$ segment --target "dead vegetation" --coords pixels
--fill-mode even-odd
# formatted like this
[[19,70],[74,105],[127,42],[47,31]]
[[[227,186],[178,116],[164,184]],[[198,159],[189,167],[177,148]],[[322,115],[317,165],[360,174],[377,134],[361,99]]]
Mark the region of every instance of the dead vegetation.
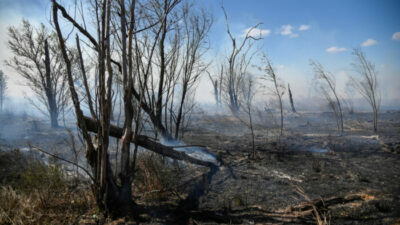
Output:
[[25,156],[16,149],[10,152],[0,151],[1,182],[0,201],[0,224],[44,224],[67,223],[76,223],[81,215],[95,209],[92,196],[84,183],[80,182],[80,186],[72,186],[71,178],[67,177],[62,168],[58,165],[46,165],[39,161]]
[[[251,223],[289,224],[316,223],[320,225],[364,222],[372,224],[379,221],[389,224],[397,220],[400,207],[398,149],[399,114],[386,113],[382,132],[373,136],[367,131],[370,125],[364,114],[354,112],[344,117],[342,96],[338,91],[334,76],[316,62],[311,63],[321,92],[333,113],[296,111],[289,85],[288,92],[292,113],[286,113],[283,100],[285,86],[265,54],[259,69],[272,86],[265,89],[275,95],[271,105],[264,98],[260,107],[255,100],[261,85],[249,68],[258,50],[255,45],[262,37],[261,23],[246,29],[243,36],[233,36],[226,11],[222,6],[230,48],[216,76],[209,75],[213,85],[215,98],[219,113],[196,112],[194,94],[202,74],[212,66],[204,57],[209,47],[208,36],[214,18],[206,10],[195,7],[194,3],[181,0],[118,1],[104,0],[91,2],[90,14],[84,14],[84,5],[51,0],[51,21],[56,33],[49,34],[43,24],[37,31],[25,20],[21,29],[9,28],[9,47],[16,56],[7,63],[25,78],[49,113],[51,127],[58,127],[58,116],[72,101],[77,132],[70,129],[46,130],[46,125],[36,120],[1,118],[6,124],[1,133],[11,133],[12,123],[18,123],[22,130],[12,144],[20,146],[22,151],[0,151],[1,173],[0,224],[66,224],[143,223],[152,224]],[[375,68],[360,51],[355,51],[362,80],[353,83],[369,102],[373,112],[373,130],[377,133],[379,104]],[[71,26],[75,35],[75,43],[68,39],[72,35],[62,28],[66,24]],[[71,7],[81,14],[82,19],[72,13]],[[75,125],[64,123],[65,127]]]
[[[310,131],[305,135],[295,132],[307,129],[301,126],[316,116],[304,114],[301,119],[288,116],[287,121],[300,120],[299,127],[295,129],[290,126],[286,128],[288,133],[279,145],[270,141],[266,145],[265,128],[257,125],[255,138],[256,154],[254,158],[245,157],[249,149],[248,140],[249,136],[242,136],[244,125],[235,117],[206,116],[195,121],[199,127],[185,134],[185,142],[194,144],[208,143],[210,151],[221,158],[226,166],[213,176],[205,192],[198,197],[200,208],[194,209],[185,206],[188,196],[196,196],[193,190],[206,180],[207,169],[176,163],[171,159],[140,149],[132,189],[132,197],[135,202],[136,217],[130,216],[116,220],[105,218],[98,209],[90,188],[89,181],[85,179],[78,182],[72,182],[69,176],[74,174],[74,168],[69,175],[60,167],[26,163],[22,151],[3,151],[0,158],[2,167],[3,193],[2,218],[5,223],[29,224],[58,223],[73,223],[90,224],[140,221],[145,224],[175,223],[221,223],[225,224],[262,223],[279,224],[283,223],[302,224],[315,224],[318,220],[323,223],[340,224],[351,221],[356,222],[367,220],[372,224],[377,221],[389,224],[397,219],[399,207],[396,201],[398,197],[396,177],[398,154],[385,148],[397,149],[396,138],[387,140],[390,136],[372,137],[365,135],[359,135],[364,141],[358,142],[355,136],[347,137],[312,135],[313,127],[317,122],[310,122]],[[302,187],[308,198],[297,192],[293,185]],[[392,114],[384,114],[383,118],[389,121],[394,118]],[[276,131],[268,134],[279,136],[279,127],[275,127]],[[334,118],[330,118],[330,124],[336,124]],[[225,123],[234,125],[231,127],[221,126]],[[209,130],[211,124],[219,128]],[[47,132],[37,131],[42,137]],[[64,131],[65,138],[69,135],[68,131]],[[71,151],[69,146],[65,146],[67,151]],[[329,149],[325,154],[321,149]],[[42,140],[37,134],[36,140]],[[32,143],[34,147],[40,143]],[[362,130],[368,130],[368,125]],[[59,162],[53,165],[63,165]],[[268,140],[275,140],[272,136]]]
[[137,172],[135,176],[135,190],[133,194],[140,197],[144,202],[159,202],[168,199],[172,196],[176,195],[178,191],[178,185],[182,177],[181,173],[182,173],[177,165],[173,166],[172,164],[167,162],[168,159],[160,157],[159,155],[151,153],[141,153],[138,158]]

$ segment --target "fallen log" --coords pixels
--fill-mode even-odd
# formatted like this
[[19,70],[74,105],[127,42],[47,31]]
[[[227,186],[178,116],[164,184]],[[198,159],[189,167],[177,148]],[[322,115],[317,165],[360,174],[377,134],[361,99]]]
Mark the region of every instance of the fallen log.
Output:
[[[214,163],[209,161],[205,161],[192,157],[188,155],[184,152],[174,150],[174,146],[167,146],[155,141],[151,138],[144,135],[138,135],[135,141],[134,137],[131,138],[133,144],[134,143],[139,146],[147,149],[154,152],[173,159],[184,161],[194,164],[211,168],[213,170],[218,169],[218,165]],[[84,122],[85,120],[87,130],[91,132],[98,132],[98,122],[91,118],[84,116]],[[123,135],[123,129],[114,125],[110,125],[109,135],[116,138],[121,138]]]

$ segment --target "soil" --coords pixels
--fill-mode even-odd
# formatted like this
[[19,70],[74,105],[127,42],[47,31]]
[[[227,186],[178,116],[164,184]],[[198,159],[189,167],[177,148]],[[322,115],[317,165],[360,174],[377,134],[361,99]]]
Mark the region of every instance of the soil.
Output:
[[[142,212],[139,217],[142,224],[214,224],[218,223],[229,224],[315,224],[316,216],[313,206],[318,212],[318,216],[327,219],[332,224],[400,224],[400,111],[388,111],[380,113],[379,130],[377,134],[372,132],[372,115],[368,113],[357,113],[345,116],[345,132],[341,136],[336,132],[334,119],[330,113],[316,113],[302,112],[294,114],[286,113],[283,136],[279,136],[279,130],[271,118],[257,118],[255,132],[256,157],[249,157],[251,146],[250,130],[235,117],[223,115],[212,115],[200,114],[193,117],[191,129],[185,131],[183,140],[186,144],[206,146],[208,151],[218,157],[224,163],[207,184],[202,175],[209,169],[187,165],[181,168],[180,193],[172,194],[161,200],[149,202],[139,195],[135,197],[138,210]],[[32,129],[13,139],[7,138],[1,139],[0,146],[10,148],[26,146],[27,142],[47,148],[57,146],[68,151],[68,133],[64,130],[53,132],[43,129]],[[182,200],[199,185],[205,186],[206,193],[200,197],[197,208],[184,207]],[[126,220],[109,222],[115,224],[128,222]],[[0,138],[6,136],[4,125]]]

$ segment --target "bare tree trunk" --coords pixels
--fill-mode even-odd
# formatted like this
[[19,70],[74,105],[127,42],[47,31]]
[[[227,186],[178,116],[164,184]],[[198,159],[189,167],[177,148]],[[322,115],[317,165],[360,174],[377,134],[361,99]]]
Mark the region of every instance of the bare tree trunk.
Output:
[[252,156],[254,159],[255,155],[255,137],[253,125],[252,116],[251,107],[248,108],[249,112],[249,126],[251,131],[252,141]]
[[48,98],[49,110],[51,125],[52,128],[56,128],[59,127],[58,122],[58,111],[54,92],[51,78],[50,63],[49,49],[47,40],[45,40],[45,68],[45,82],[44,86],[46,97]]
[[217,106],[221,105],[220,104],[220,98],[218,90],[218,81],[216,78],[214,81],[214,90],[215,98]]
[[[124,134],[121,139],[121,178],[121,186],[120,190],[124,200],[124,205],[128,205],[132,203],[131,182],[130,176],[131,172],[129,163],[130,159],[130,144],[132,136],[132,128],[133,114],[132,97],[130,89],[132,86],[132,77],[129,75],[128,77],[128,70],[127,51],[126,53],[127,45],[126,24],[126,20],[125,1],[121,0],[119,4],[121,9],[121,14],[120,18],[121,22],[122,60],[122,70],[124,90],[124,109],[125,111]],[[130,37],[128,38],[132,38],[132,33],[130,29]],[[133,27],[132,23],[130,26]]]
[[162,103],[163,89],[165,73],[166,66],[165,63],[165,50],[164,48],[167,31],[167,29],[168,1],[164,0],[164,12],[165,12],[164,16],[161,27],[162,25],[161,37],[159,45],[160,57],[161,61],[160,62],[160,74],[158,90],[158,95],[156,103],[156,117],[158,122],[162,124]]
[[181,124],[183,110],[184,104],[185,99],[187,90],[187,85],[184,85],[182,93],[181,102],[180,100],[180,105],[176,121],[175,130],[175,139],[178,139],[180,126]]
[[340,121],[340,128],[341,130],[340,135],[342,135],[344,131],[344,127],[343,116],[341,104],[338,97],[336,93],[336,91],[334,91],[334,93],[337,103],[339,111]]
[[218,83],[218,79],[216,79],[214,80],[210,73],[207,71],[206,71],[209,77],[214,89],[214,95],[217,107],[218,105],[219,107],[219,98]]
[[289,98],[291,106],[292,112],[295,113],[296,113],[296,110],[294,106],[294,103],[291,90],[290,87],[289,83],[288,86],[288,88]]
[[378,111],[376,106],[374,106],[373,109],[373,118],[374,128],[374,132],[377,133],[378,129]]
[[282,96],[284,93],[284,85],[283,85],[279,83],[279,79],[276,74],[272,66],[270,61],[266,55],[263,55],[263,60],[266,65],[267,66],[263,69],[266,73],[266,77],[265,75],[264,79],[272,81],[274,86],[276,97],[277,95],[280,111],[280,136],[284,135],[283,134],[283,109]]

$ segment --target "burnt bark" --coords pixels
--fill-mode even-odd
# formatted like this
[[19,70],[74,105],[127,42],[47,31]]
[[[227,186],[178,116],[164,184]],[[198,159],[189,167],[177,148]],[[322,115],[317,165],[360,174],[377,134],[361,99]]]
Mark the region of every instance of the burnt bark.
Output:
[[295,113],[296,113],[296,109],[295,108],[293,99],[292,94],[289,83],[288,86],[288,88],[289,98],[291,106],[292,112]]
[[216,105],[219,106],[220,104],[219,87],[218,89],[219,85],[218,87],[219,82],[218,84],[218,79],[213,79],[213,78],[209,72],[207,71],[206,71],[210,79],[210,80],[212,83],[214,90],[214,94]]
[[[167,61],[164,43],[167,38],[167,15],[180,1],[159,0],[160,5],[154,4],[155,9],[163,7],[155,24],[150,18],[150,25],[138,31],[135,21],[134,9],[136,4],[134,0],[127,5],[125,0],[114,1],[108,0],[96,1],[94,5],[96,14],[97,39],[90,35],[85,26],[81,26],[71,17],[67,13],[63,7],[52,0],[53,20],[57,33],[62,53],[67,69],[68,84],[73,102],[79,127],[85,140],[86,148],[86,157],[92,170],[94,183],[92,187],[97,204],[101,211],[109,216],[127,215],[132,208],[131,184],[133,179],[136,155],[138,146],[174,159],[181,160],[194,164],[209,167],[213,172],[218,169],[217,163],[200,160],[192,157],[183,152],[176,151],[173,146],[165,146],[151,138],[140,135],[141,118],[140,113],[142,109],[147,113],[158,132],[165,138],[172,139],[162,121],[162,114],[164,87],[164,77],[168,75],[165,69]],[[80,100],[72,78],[72,68],[63,36],[58,21],[58,12],[92,42],[97,57],[96,88],[96,94],[93,102],[88,101],[91,113],[91,118],[84,116],[80,106]],[[111,124],[112,100],[112,84],[114,75],[112,63],[116,64],[122,76],[124,109],[125,119],[123,127],[116,127]],[[162,22],[154,40],[154,44],[150,50],[149,62],[146,68],[136,68],[132,60],[136,59],[137,65],[143,64],[140,53],[137,57],[133,56],[133,40],[135,40],[135,50],[138,54],[138,39],[135,34],[151,27]],[[159,92],[154,94],[154,90],[147,86],[147,78],[151,70],[153,50],[157,45],[160,49],[161,65]],[[112,170],[108,149],[110,136],[121,139],[120,171],[118,179]],[[117,14],[120,19],[121,28],[115,32],[111,27],[111,21],[114,14],[113,7],[119,9]],[[81,52],[79,47],[80,64],[87,96],[91,98],[87,83],[85,71]],[[121,53],[121,62],[114,61],[111,57],[116,52]],[[114,48],[113,41],[117,38],[120,42],[120,52]],[[135,143],[134,157],[131,161],[130,143]],[[153,91],[150,101],[146,101],[145,96],[149,90]],[[134,100],[137,100],[137,110],[133,109]],[[129,22],[127,20],[128,11],[124,8],[129,5]],[[138,69],[138,74],[134,74],[134,69]],[[144,83],[135,84],[137,80]],[[158,41],[159,34],[162,40]],[[77,37],[77,46],[79,42]]]
[[[214,168],[219,167],[215,163],[208,161],[204,161],[190,156],[183,152],[174,150],[174,146],[167,146],[155,141],[151,138],[147,136],[143,135],[137,135],[136,140],[131,137],[131,142],[136,144],[142,147],[154,152],[173,159],[185,161],[194,164],[207,167]],[[87,130],[93,132],[97,132],[98,128],[98,122],[91,118],[85,116],[84,119]],[[114,125],[110,125],[109,130],[109,135],[116,138],[121,138],[124,133],[123,129]]]
[[[99,63],[100,89],[100,109],[101,115],[98,121],[99,125],[95,131],[96,134],[93,140],[86,126],[83,113],[80,107],[80,103],[78,95],[75,89],[72,73],[71,61],[67,54],[67,50],[63,36],[58,21],[58,7],[55,0],[52,0],[52,4],[53,20],[57,34],[63,58],[66,65],[66,73],[71,96],[74,106],[78,124],[81,130],[86,143],[86,157],[91,167],[94,180],[92,190],[98,206],[105,215],[114,217],[127,214],[133,204],[132,197],[126,186],[118,186],[114,175],[112,171],[107,150],[108,146],[109,121],[111,88],[112,73],[111,66],[110,52],[105,45],[109,46],[109,42],[102,41],[98,49],[99,55],[98,59]],[[110,6],[110,0],[104,0],[102,4],[102,29],[101,40],[105,40],[105,36],[109,34]],[[105,73],[106,68],[105,61],[107,56],[107,67],[109,75],[106,85]],[[106,94],[106,86],[107,84],[108,90]],[[107,32],[104,30],[107,26]]]
[[49,41],[45,40],[44,51],[45,49],[45,57],[44,61],[45,65],[45,79],[44,88],[46,96],[48,100],[48,104],[51,123],[51,128],[55,128],[59,127],[58,122],[58,110],[56,101],[56,97],[54,91],[51,78],[50,59],[49,49],[48,42]]
[[185,99],[187,91],[187,85],[184,85],[181,98],[179,110],[178,115],[176,120],[175,135],[175,139],[178,139],[179,133],[180,128],[182,120],[182,116],[184,104]]
[[163,92],[165,72],[165,63],[166,65],[165,58],[165,51],[164,47],[165,43],[166,35],[168,31],[167,29],[168,1],[166,0],[164,2],[164,10],[165,14],[163,19],[162,26],[161,38],[159,43],[160,59],[160,76],[159,80],[158,93],[156,105],[156,115],[157,121],[163,122],[162,121],[162,106]]

